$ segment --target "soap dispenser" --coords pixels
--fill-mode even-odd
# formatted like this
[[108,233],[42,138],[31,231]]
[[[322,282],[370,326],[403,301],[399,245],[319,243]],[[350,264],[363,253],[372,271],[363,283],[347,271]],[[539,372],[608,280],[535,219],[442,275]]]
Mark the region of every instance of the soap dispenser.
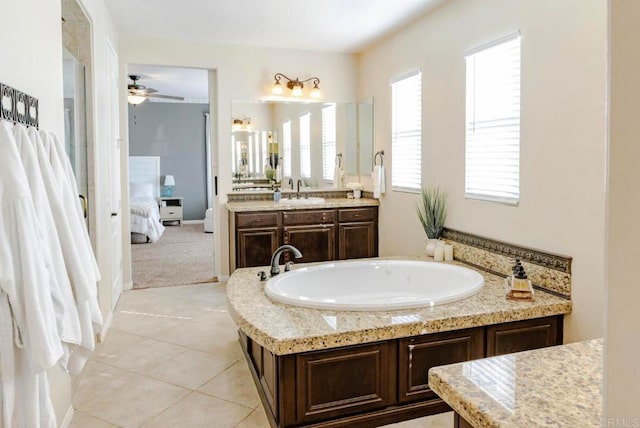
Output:
[[533,300],[533,288],[531,282],[527,277],[524,267],[518,258],[512,268],[512,275],[504,280],[507,291],[507,299],[512,300]]
[[279,188],[277,187],[276,187],[273,194],[273,198],[274,202],[279,202],[281,198],[281,192]]

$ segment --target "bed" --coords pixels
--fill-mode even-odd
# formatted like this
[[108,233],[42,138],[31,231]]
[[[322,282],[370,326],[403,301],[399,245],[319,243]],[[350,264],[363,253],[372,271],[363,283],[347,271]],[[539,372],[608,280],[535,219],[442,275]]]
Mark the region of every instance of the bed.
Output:
[[159,183],[160,179],[159,157],[149,156],[130,156],[130,219],[131,243],[140,243],[155,242],[159,240],[165,229],[160,220],[160,214],[157,199],[160,187]]

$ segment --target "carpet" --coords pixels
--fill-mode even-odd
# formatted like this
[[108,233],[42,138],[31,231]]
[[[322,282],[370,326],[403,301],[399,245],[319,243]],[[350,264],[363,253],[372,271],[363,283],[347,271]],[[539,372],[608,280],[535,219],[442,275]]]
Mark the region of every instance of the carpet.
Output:
[[166,226],[163,236],[156,243],[138,244],[132,244],[132,266],[133,288],[137,289],[201,283],[214,281],[214,242],[212,233],[204,233],[204,224],[187,224],[180,226]]

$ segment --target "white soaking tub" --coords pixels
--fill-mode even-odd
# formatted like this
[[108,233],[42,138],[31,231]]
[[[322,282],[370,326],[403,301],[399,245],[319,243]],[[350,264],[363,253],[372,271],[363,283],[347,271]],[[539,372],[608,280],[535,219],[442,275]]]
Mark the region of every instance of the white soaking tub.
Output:
[[328,263],[296,269],[273,277],[266,283],[265,292],[271,299],[287,304],[311,308],[353,311],[393,310],[425,307],[448,303],[469,297],[480,291],[484,284],[484,277],[477,272],[457,265],[432,262],[397,260],[359,260],[339,263]]

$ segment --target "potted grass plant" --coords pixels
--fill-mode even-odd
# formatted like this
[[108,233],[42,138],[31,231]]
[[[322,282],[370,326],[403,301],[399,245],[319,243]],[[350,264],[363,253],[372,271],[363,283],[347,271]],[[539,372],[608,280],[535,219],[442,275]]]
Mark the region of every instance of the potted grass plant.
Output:
[[444,225],[446,220],[446,208],[447,194],[443,192],[436,186],[429,186],[422,189],[421,196],[416,205],[417,214],[426,235],[428,239],[427,244],[427,252],[429,252],[429,244],[432,244],[432,248],[440,237],[444,229]]

